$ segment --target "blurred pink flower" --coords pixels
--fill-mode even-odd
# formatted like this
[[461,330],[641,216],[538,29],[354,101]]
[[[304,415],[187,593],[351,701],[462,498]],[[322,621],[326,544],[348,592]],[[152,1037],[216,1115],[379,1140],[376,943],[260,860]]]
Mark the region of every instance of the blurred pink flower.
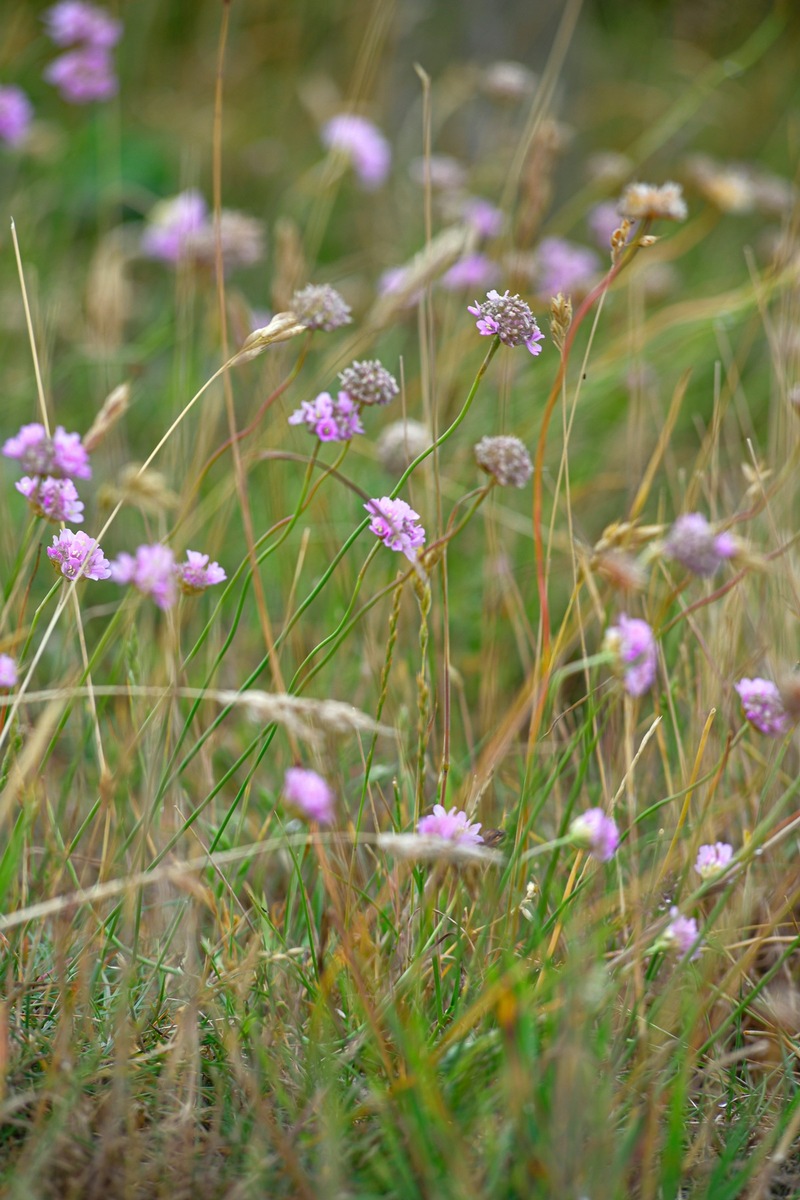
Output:
[[313,770],[293,766],[285,772],[283,794],[286,800],[302,812],[304,816],[321,824],[331,824],[334,818],[333,794],[325,779]]
[[656,644],[652,629],[645,620],[628,618],[623,612],[618,619],[617,625],[607,628],[602,648],[611,655],[614,661],[615,670],[622,675],[625,689],[631,696],[640,696],[651,687],[655,679],[657,662]]
[[615,855],[619,842],[619,831],[613,818],[607,816],[601,808],[596,807],[586,811],[571,822],[569,829],[569,838],[576,847],[587,850],[597,859],[602,862],[607,862]]
[[92,476],[88,453],[83,446],[79,433],[67,433],[61,425],[57,427],[53,436],[49,438],[42,424],[34,423],[22,426],[17,435],[6,440],[2,449],[3,455],[19,461],[23,469],[29,474],[59,478],[71,477],[88,479]]
[[63,46],[79,43],[106,49],[114,46],[120,39],[122,32],[122,23],[103,9],[82,0],[63,0],[45,11],[43,18],[48,36],[56,45]]
[[3,653],[0,656],[0,688],[5,689],[10,689],[16,686],[18,679],[17,667],[14,659],[7,654]]
[[733,858],[733,847],[727,843],[717,842],[700,846],[695,864],[695,870],[704,880],[708,880],[725,869]]
[[172,550],[162,544],[139,545],[135,557],[123,552],[111,565],[110,575],[115,582],[122,585],[131,584],[144,595],[151,596],[157,606],[163,610],[167,610],[175,604],[177,597],[177,587],[174,558]]
[[497,274],[497,265],[485,255],[478,253],[473,253],[461,259],[446,271],[440,280],[442,287],[450,291],[460,290],[467,291],[482,290]]
[[664,554],[698,576],[705,577],[713,575],[722,563],[735,555],[738,547],[735,538],[727,533],[716,535],[706,518],[701,513],[689,513],[678,517],[672,526],[664,545]]
[[226,573],[217,562],[209,563],[210,555],[187,549],[185,561],[175,565],[175,571],[180,589],[186,594],[198,594],[210,587],[225,581],[227,577]]
[[391,150],[388,142],[377,126],[365,118],[355,114],[340,114],[327,122],[321,132],[322,143],[330,150],[341,152],[349,159],[363,187],[368,190],[374,190],[381,186],[389,172],[391,160]]
[[96,541],[88,536],[84,531],[73,532],[65,529],[53,537],[53,545],[46,550],[47,555],[62,575],[71,580],[79,576],[96,581],[108,578],[111,574],[111,567]]
[[83,519],[84,505],[80,500],[76,488],[70,479],[59,479],[48,476],[43,479],[26,476],[15,484],[16,489],[28,500],[35,514],[55,522],[79,523]]
[[[673,905],[670,911],[671,921],[657,944],[660,949],[673,950],[682,957],[686,956],[699,939],[699,929],[695,919],[681,916],[677,907]],[[699,944],[690,958],[695,959],[699,956],[700,951]]]
[[26,94],[18,87],[14,85],[0,86],[0,140],[12,146],[16,146],[24,141],[27,136],[33,116],[33,108]]
[[421,835],[437,837],[457,843],[477,845],[483,843],[483,838],[480,833],[481,823],[471,824],[465,812],[458,810],[453,806],[448,812],[440,803],[433,806],[433,812],[420,820],[416,831]]
[[598,272],[599,261],[596,254],[587,248],[558,237],[550,237],[542,240],[536,252],[536,289],[540,296],[551,297],[559,294],[581,294],[586,292]]
[[752,679],[743,678],[734,685],[739,696],[746,719],[765,735],[773,737],[780,737],[788,731],[791,724],[778,688],[774,682],[757,677]]
[[191,238],[205,227],[208,222],[208,213],[205,200],[197,190],[189,189],[169,199],[158,202],[150,212],[141,243],[143,253],[149,257],[172,263],[176,263],[186,256]]
[[98,46],[86,45],[63,54],[52,61],[43,73],[44,79],[58,89],[63,99],[70,103],[83,104],[110,99],[118,92],[118,83],[111,58],[107,49]]

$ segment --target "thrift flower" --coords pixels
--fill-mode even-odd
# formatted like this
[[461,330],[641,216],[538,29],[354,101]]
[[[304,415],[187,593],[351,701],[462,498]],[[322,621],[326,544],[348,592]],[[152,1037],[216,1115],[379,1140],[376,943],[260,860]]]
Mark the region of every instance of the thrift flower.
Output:
[[417,832],[421,835],[437,837],[460,844],[478,845],[484,842],[480,833],[481,823],[471,824],[465,812],[458,810],[453,806],[448,812],[441,804],[435,804],[432,813],[422,818],[418,823]]
[[602,648],[613,656],[616,673],[621,674],[626,691],[633,696],[640,696],[651,687],[655,679],[657,660],[656,645],[652,629],[645,620],[628,618],[624,613],[619,616],[617,625],[607,628]]
[[175,570],[179,586],[182,592],[189,595],[201,593],[209,587],[225,581],[227,577],[226,573],[217,562],[209,563],[209,555],[191,550],[186,550],[186,561],[176,564]]
[[314,401],[305,402],[287,419],[292,425],[303,424],[323,442],[340,441],[347,441],[357,434],[364,433],[357,407],[350,395],[344,391],[340,391],[336,400],[327,392],[320,393]]
[[43,19],[46,27],[47,34],[56,45],[65,46],[77,43],[82,43],[101,48],[112,48],[120,39],[123,25],[106,11],[83,0],[62,0],[45,12]]
[[328,121],[321,131],[321,139],[327,149],[339,152],[348,158],[363,187],[367,190],[375,190],[384,182],[390,169],[391,153],[389,143],[377,127],[366,118],[353,114],[341,114]]
[[[699,939],[699,930],[695,919],[681,916],[677,907],[673,905],[669,912],[672,919],[654,948],[674,951],[682,958],[686,956]],[[700,951],[699,946],[691,956],[692,961],[699,956]]]
[[187,256],[191,238],[205,227],[208,221],[207,207],[201,193],[191,188],[170,199],[158,202],[150,212],[141,243],[142,252],[149,257],[172,263],[176,263]]
[[135,557],[125,553],[120,554],[110,568],[111,578],[118,584],[132,584],[141,594],[151,596],[158,607],[165,611],[173,606],[177,598],[177,588],[174,557],[171,549],[161,544],[139,545]]
[[527,303],[518,295],[511,296],[507,290],[502,296],[495,289],[488,291],[486,301],[468,307],[468,311],[478,318],[477,327],[482,336],[498,336],[505,345],[512,347],[524,344],[532,355],[536,356],[541,353],[542,348],[538,343],[544,339],[544,335],[540,330]]
[[37,477],[25,476],[15,484],[16,489],[28,500],[33,511],[36,515],[55,522],[79,523],[83,517],[84,505],[80,500],[75,486],[70,479],[59,479],[48,476],[41,480]]
[[308,818],[323,824],[331,824],[334,818],[333,795],[325,779],[313,770],[296,767],[287,769],[284,777],[283,794],[286,800],[297,808]]
[[361,362],[355,361],[339,375],[342,387],[358,405],[378,405],[383,406],[391,402],[399,393],[399,387],[394,377],[383,366],[379,360],[366,360]]
[[2,449],[3,456],[18,460],[24,470],[32,475],[49,476],[56,478],[91,478],[91,471],[88,455],[77,433],[66,433],[62,426],[58,426],[52,438],[48,438],[44,427],[40,424],[29,424],[21,427],[19,433],[5,442]]
[[687,215],[687,207],[682,195],[682,187],[678,184],[671,181],[660,186],[635,182],[628,185],[624,191],[618,205],[618,212],[621,216],[633,221],[637,220],[652,219],[684,220]]
[[18,678],[17,667],[14,658],[4,653],[0,655],[0,688],[7,690],[16,686]]
[[473,229],[482,238],[492,238],[497,236],[502,232],[505,222],[505,216],[499,208],[483,197],[467,197],[462,201],[460,214],[465,223]]
[[455,291],[469,291],[485,287],[497,273],[496,264],[485,255],[478,253],[473,253],[466,256],[452,266],[442,275],[440,283],[446,290]]
[[473,448],[478,467],[493,477],[502,486],[512,485],[519,488],[524,486],[533,473],[533,465],[526,447],[519,438],[505,436],[485,437]]
[[417,557],[416,551],[425,544],[425,530],[418,524],[419,516],[405,501],[386,496],[379,499],[372,499],[363,506],[372,518],[368,529],[390,549],[403,553],[413,563]]
[[727,843],[718,842],[700,846],[695,864],[695,869],[704,881],[712,878],[727,867],[733,856],[733,847]]
[[782,701],[777,685],[771,681],[759,677],[751,679],[743,678],[734,685],[739,696],[746,719],[765,735],[773,737],[779,737],[786,733],[790,727],[790,721]]
[[23,142],[27,136],[33,116],[33,108],[26,94],[18,87],[14,85],[0,86],[0,140],[14,147]]
[[63,99],[70,103],[83,104],[110,99],[117,93],[118,85],[110,55],[105,48],[88,44],[79,48],[64,53],[51,62],[43,73],[44,79],[58,89]]
[[558,237],[550,237],[542,240],[536,253],[537,273],[537,290],[540,295],[548,297],[561,293],[572,294],[585,292],[598,271],[599,261],[595,253],[587,248]]
[[108,578],[111,574],[111,567],[96,541],[82,531],[62,530],[58,535],[54,535],[52,546],[47,549],[46,554],[64,577],[71,580],[79,576],[97,581]]
[[331,331],[348,324],[352,321],[351,310],[338,291],[328,284],[318,285],[313,284],[296,291],[292,297],[289,308],[297,317],[298,321],[309,329]]
[[713,575],[722,563],[736,554],[737,544],[733,536],[727,533],[715,535],[706,518],[701,513],[688,513],[678,518],[674,523],[664,545],[664,554],[678,562],[696,575],[706,577]]
[[602,862],[607,862],[615,855],[619,842],[619,831],[613,819],[605,814],[602,808],[596,807],[587,811],[573,820],[569,828],[569,838],[576,847],[589,851],[592,856]]

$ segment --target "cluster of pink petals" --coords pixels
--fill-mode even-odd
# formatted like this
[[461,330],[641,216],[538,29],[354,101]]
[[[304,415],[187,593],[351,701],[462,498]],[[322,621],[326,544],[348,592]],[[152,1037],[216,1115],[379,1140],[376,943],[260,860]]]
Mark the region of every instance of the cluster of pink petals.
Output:
[[421,835],[437,837],[459,844],[478,845],[483,843],[483,838],[480,833],[481,823],[470,823],[466,813],[453,807],[448,811],[440,804],[435,804],[432,813],[422,818],[418,823],[417,832]]
[[364,506],[371,517],[369,529],[377,537],[390,549],[402,553],[412,562],[416,560],[418,549],[425,544],[425,530],[418,524],[420,515],[403,500],[385,496],[368,501]]
[[185,594],[198,594],[210,586],[223,582],[228,577],[217,562],[209,563],[209,556],[196,551],[188,551],[185,562],[176,564],[173,551],[162,543],[139,545],[134,556],[127,553],[120,554],[111,566],[111,578],[120,585],[132,585],[143,595],[151,597],[157,606],[165,611],[173,607],[177,600],[179,587]]
[[64,100],[76,104],[84,104],[110,99],[119,90],[110,51],[122,35],[122,25],[105,10],[81,0],[63,0],[45,12],[44,19],[48,34],[56,45],[74,47],[56,58],[45,70],[44,79],[58,88]]
[[620,840],[618,828],[613,818],[607,816],[601,808],[595,806],[573,820],[569,828],[569,838],[574,846],[587,850],[594,857],[603,863],[609,861],[615,854]]
[[724,561],[734,557],[738,548],[736,539],[727,532],[716,534],[703,514],[697,512],[684,514],[675,520],[664,544],[664,554],[698,576],[708,577],[714,574]]
[[207,205],[202,195],[196,189],[189,189],[168,200],[160,201],[151,211],[141,244],[143,253],[150,257],[175,264],[188,255],[193,237],[203,232],[209,221]]
[[733,856],[733,848],[729,843],[717,842],[712,844],[707,844],[700,846],[695,864],[695,871],[705,880],[711,879],[727,867]]
[[83,446],[78,433],[66,433],[62,426],[57,427],[52,437],[48,437],[44,425],[33,423],[21,427],[17,435],[6,440],[2,449],[3,455],[19,461],[23,469],[31,475],[46,476],[57,478],[91,478],[91,471],[88,454]]
[[179,586],[184,593],[188,595],[199,594],[211,586],[224,582],[227,577],[226,573],[217,562],[209,562],[210,556],[193,550],[186,550],[186,560],[176,565],[175,569]]
[[18,673],[15,660],[8,654],[2,653],[0,656],[0,688],[7,690],[16,686],[18,679]]
[[497,275],[497,267],[495,263],[482,253],[472,253],[459,260],[442,275],[440,282],[442,287],[450,291],[471,291],[484,288]]
[[623,612],[618,619],[618,623],[607,628],[602,648],[613,657],[615,669],[622,677],[625,689],[631,696],[640,696],[652,686],[656,676],[657,658],[656,644],[652,629],[646,621],[635,618],[628,618]]
[[108,578],[111,574],[111,567],[96,541],[83,531],[62,530],[59,534],[54,536],[52,546],[45,552],[61,575],[70,580],[79,577],[97,581]]
[[553,297],[559,293],[575,295],[585,293],[597,275],[599,267],[598,257],[592,250],[562,238],[550,237],[542,240],[536,251],[537,278],[536,289],[540,296]]
[[468,196],[461,203],[461,216],[465,223],[475,231],[479,237],[489,239],[497,236],[502,232],[505,222],[504,214],[499,208],[489,201],[482,197]]
[[84,506],[72,481],[48,476],[44,478],[25,476],[15,484],[16,489],[28,500],[34,513],[51,521],[78,524],[83,518]]
[[283,791],[284,798],[306,817],[321,824],[331,824],[334,818],[333,794],[325,779],[313,770],[293,766],[285,772]]
[[682,916],[676,906],[672,906],[670,913],[671,920],[659,942],[662,949],[672,950],[681,957],[688,955],[693,946],[697,946],[690,958],[695,959],[699,956],[700,950],[698,943],[699,939],[699,929],[695,919]]
[[334,117],[325,124],[321,132],[321,139],[327,149],[341,153],[348,158],[362,186],[367,190],[375,190],[383,184],[389,172],[391,161],[391,150],[388,142],[377,126],[365,118],[355,114],[341,114]]
[[497,336],[506,346],[513,347],[524,344],[531,354],[535,356],[541,354],[542,346],[538,344],[544,339],[544,335],[540,330],[528,304],[517,294],[511,295],[507,289],[501,296],[495,288],[488,292],[486,301],[469,306],[467,310],[477,318],[476,325],[481,336]]
[[791,722],[785,708],[777,685],[773,682],[756,676],[756,679],[743,678],[734,685],[739,696],[745,716],[750,723],[767,736],[776,737],[783,736],[790,728]]
[[30,101],[24,91],[15,85],[0,86],[0,140],[11,146],[16,146],[23,142],[27,136],[33,116],[33,109]]
[[101,48],[112,48],[119,40],[122,33],[122,23],[112,16],[105,10],[82,0],[62,0],[46,11],[43,18],[48,36],[56,45],[66,46],[78,43]]
[[365,432],[361,423],[358,407],[347,392],[339,391],[336,400],[327,392],[320,393],[313,401],[305,402],[288,418],[289,424],[295,425],[303,424],[323,442],[340,441],[349,441],[353,436]]

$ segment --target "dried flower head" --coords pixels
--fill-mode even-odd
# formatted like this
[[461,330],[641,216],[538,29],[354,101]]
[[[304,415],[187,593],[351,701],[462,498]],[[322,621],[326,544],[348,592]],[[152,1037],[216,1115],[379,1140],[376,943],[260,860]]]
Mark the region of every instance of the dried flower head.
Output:
[[699,847],[695,866],[695,870],[703,880],[709,880],[726,868],[733,857],[733,847],[727,843],[717,842],[713,844],[706,844]]
[[481,823],[470,823],[466,813],[453,806],[448,812],[441,804],[435,804],[432,813],[424,817],[418,822],[417,831],[420,835],[437,837],[460,844],[478,845],[484,841],[480,833]]
[[614,856],[619,844],[619,831],[613,818],[607,816],[601,808],[595,807],[578,816],[571,822],[568,835],[573,845],[586,850],[594,857],[602,862],[607,862]]
[[756,678],[743,678],[734,685],[739,696],[746,719],[765,735],[773,737],[783,736],[790,727],[790,719],[784,707],[779,690],[774,682],[756,676]]
[[409,561],[416,562],[417,550],[425,544],[425,531],[419,524],[419,515],[404,501],[386,496],[369,500],[364,506],[371,517],[369,529],[377,537],[390,549],[404,554]]
[[36,515],[55,522],[79,523],[83,517],[84,505],[80,500],[76,489],[71,479],[59,479],[48,476],[44,478],[25,476],[15,484],[16,489],[28,500],[33,511]]
[[364,433],[357,405],[347,391],[340,391],[336,400],[327,392],[320,393],[313,401],[303,403],[288,419],[291,425],[303,424],[323,442],[340,441],[347,441],[357,434]]
[[550,322],[551,336],[555,345],[561,350],[563,349],[568,331],[572,321],[573,309],[570,296],[566,296],[561,292],[559,292],[550,299],[550,311],[551,317]]
[[399,394],[399,387],[395,379],[379,360],[367,360],[354,362],[339,375],[342,388],[358,405],[387,405]]
[[35,423],[22,426],[18,434],[6,440],[2,450],[4,456],[18,460],[23,469],[31,475],[50,476],[57,478],[91,478],[91,471],[88,455],[78,433],[66,433],[62,426],[57,427],[52,437],[48,437],[42,424]]
[[382,432],[378,439],[376,447],[379,460],[384,469],[393,474],[400,474],[422,453],[432,445],[432,436],[427,426],[417,420],[409,419],[391,423]]
[[0,140],[11,146],[19,145],[24,141],[28,134],[33,117],[33,108],[29,99],[22,89],[14,85],[0,86]]
[[16,662],[12,657],[7,654],[3,653],[0,656],[0,689],[8,690],[16,686],[18,679],[18,674]]
[[297,808],[304,816],[321,824],[331,824],[334,817],[333,794],[325,779],[313,770],[296,767],[287,769],[284,777],[283,794],[286,800]]
[[657,656],[655,639],[650,625],[642,619],[628,618],[623,612],[618,619],[618,624],[608,628],[604,637],[603,650],[611,655],[615,671],[622,677],[625,689],[631,696],[640,696],[652,686],[656,676]]
[[71,580],[79,577],[98,581],[107,578],[111,575],[111,567],[96,541],[82,531],[62,530],[58,535],[54,535],[52,546],[47,549],[46,553],[57,569],[64,577]]
[[518,294],[511,296],[507,290],[502,296],[495,289],[488,291],[486,301],[468,307],[468,311],[478,318],[476,324],[481,336],[497,336],[506,346],[513,347],[524,344],[532,355],[536,356],[541,353],[542,347],[538,344],[544,337],[528,305]]
[[722,164],[705,155],[698,155],[690,158],[687,164],[688,174],[699,190],[710,202],[722,212],[733,214],[744,214],[752,211],[757,203],[752,171],[744,164]]
[[167,610],[175,604],[177,597],[177,588],[174,557],[171,549],[161,544],[139,545],[135,556],[125,553],[120,554],[111,566],[111,574],[113,581],[121,585],[132,584],[141,594],[151,596],[157,606],[163,610]]
[[674,523],[664,544],[663,551],[666,556],[678,562],[691,572],[704,578],[713,575],[722,563],[735,555],[738,547],[735,538],[728,533],[715,534],[705,517],[700,512],[681,515]]
[[365,118],[355,114],[341,114],[328,121],[321,131],[321,140],[328,149],[342,154],[349,160],[362,186],[367,190],[375,190],[383,184],[389,172],[391,161],[391,150],[388,142],[377,126]]
[[682,195],[682,188],[678,183],[668,182],[660,186],[635,182],[626,186],[618,205],[618,211],[620,215],[632,221],[660,219],[679,221],[687,217],[687,207]]
[[479,467],[494,478],[500,486],[514,486],[519,488],[524,487],[533,472],[533,465],[526,447],[519,438],[507,436],[483,437],[474,447],[474,454]]
[[226,573],[217,562],[209,562],[210,555],[187,549],[185,561],[175,565],[175,571],[179,587],[184,594],[193,595],[201,593],[209,587],[225,581],[227,577]]
[[321,330],[330,332],[352,322],[351,310],[338,291],[328,284],[317,285],[311,284],[294,292],[289,307],[295,314],[299,323],[312,330]]

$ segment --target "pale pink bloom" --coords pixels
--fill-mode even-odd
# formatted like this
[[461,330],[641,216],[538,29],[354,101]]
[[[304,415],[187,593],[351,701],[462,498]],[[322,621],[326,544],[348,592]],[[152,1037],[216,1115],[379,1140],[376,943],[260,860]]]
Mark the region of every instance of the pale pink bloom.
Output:
[[484,842],[480,833],[481,823],[470,823],[466,813],[453,806],[448,812],[440,803],[433,806],[433,813],[420,819],[416,831],[421,835],[437,837],[460,844],[478,845]]
[[[685,957],[698,942],[699,938],[699,929],[695,919],[681,916],[679,910],[676,906],[672,906],[670,910],[671,921],[659,941],[661,948],[674,951],[681,957]],[[698,945],[691,957],[695,960],[699,955],[700,949]]]
[[537,278],[536,291],[542,296],[551,297],[559,294],[584,294],[598,273],[599,261],[595,253],[587,248],[558,237],[550,237],[542,240],[536,252]]
[[17,666],[14,659],[7,654],[3,653],[0,656],[0,688],[7,690],[16,686],[18,678]]
[[198,594],[210,587],[225,581],[227,577],[226,573],[217,562],[209,563],[209,555],[187,549],[185,561],[175,565],[175,570],[180,589],[186,594]]
[[417,550],[424,545],[426,536],[423,528],[418,524],[419,516],[405,501],[386,496],[368,501],[364,506],[372,519],[369,526],[370,531],[382,541],[388,548],[402,553],[413,563],[417,557]]
[[695,864],[695,870],[704,880],[708,880],[726,868],[733,857],[733,847],[727,843],[717,842],[713,844],[707,844],[700,846]]
[[63,99],[70,103],[83,104],[110,99],[118,92],[118,84],[110,54],[106,48],[87,45],[62,54],[50,63],[43,73],[44,79],[58,89]]
[[739,696],[745,716],[760,732],[772,737],[780,737],[789,730],[791,723],[777,686],[774,682],[757,677],[752,679],[743,678],[734,685]]
[[645,620],[628,618],[623,612],[618,619],[617,625],[607,628],[602,648],[613,656],[615,670],[622,676],[625,689],[633,696],[640,696],[652,686],[656,676],[657,656],[655,639],[651,628]]
[[0,86],[0,140],[12,146],[16,146],[24,141],[27,136],[33,116],[33,108],[26,94],[18,87],[14,85]]
[[452,291],[472,291],[485,288],[497,273],[497,265],[485,255],[478,253],[472,253],[459,260],[442,275],[440,282],[445,289]]
[[576,847],[587,850],[597,859],[602,862],[607,862],[614,856],[619,844],[619,831],[613,819],[605,814],[601,808],[596,807],[586,811],[571,822],[569,829],[569,838]]
[[590,212],[588,218],[589,227],[600,247],[606,251],[610,249],[612,236],[621,225],[622,219],[618,211],[616,202],[606,201],[595,206]]
[[313,770],[293,766],[286,771],[284,779],[283,794],[286,800],[302,812],[304,816],[321,824],[331,824],[334,818],[333,794],[325,779]]
[[80,500],[76,489],[71,480],[48,477],[42,478],[25,476],[15,484],[16,489],[28,500],[35,514],[55,522],[79,523],[83,517],[84,505]]
[[48,438],[44,426],[35,423],[22,426],[17,435],[6,440],[2,449],[3,456],[18,460],[23,469],[30,475],[49,476],[56,478],[70,477],[87,479],[92,476],[88,453],[83,446],[79,433],[66,433],[62,426],[58,426],[52,438]]
[[158,202],[151,210],[141,242],[142,252],[149,257],[172,263],[176,263],[188,256],[192,237],[205,228],[209,222],[206,202],[198,191],[189,189],[170,199]]
[[391,150],[388,142],[375,124],[365,118],[355,114],[341,114],[328,121],[321,131],[321,138],[327,149],[343,153],[349,160],[363,187],[367,190],[374,190],[381,186],[389,172],[391,160]]
[[73,532],[65,529],[53,537],[53,545],[46,550],[47,555],[64,577],[71,580],[79,577],[98,581],[107,578],[111,575],[111,567],[96,541],[88,536],[84,531]]
[[465,198],[461,205],[461,218],[482,238],[492,238],[497,236],[502,232],[505,222],[505,216],[499,208],[483,197],[470,197]]
[[701,577],[708,577],[714,574],[721,564],[735,555],[738,548],[735,538],[727,533],[715,534],[707,519],[701,513],[690,513],[677,517],[664,544],[664,552],[666,556],[678,562],[688,570]]
[[113,17],[105,10],[82,0],[63,0],[45,11],[43,19],[46,26],[46,31],[51,40],[60,47],[78,43],[84,43],[95,47],[110,48],[118,42],[122,33],[122,23]]
[[118,585],[131,584],[142,594],[151,597],[159,608],[166,611],[175,604],[177,597],[177,584],[173,551],[160,543],[151,545],[140,545],[137,549],[135,557],[123,552],[111,565],[111,577]]

